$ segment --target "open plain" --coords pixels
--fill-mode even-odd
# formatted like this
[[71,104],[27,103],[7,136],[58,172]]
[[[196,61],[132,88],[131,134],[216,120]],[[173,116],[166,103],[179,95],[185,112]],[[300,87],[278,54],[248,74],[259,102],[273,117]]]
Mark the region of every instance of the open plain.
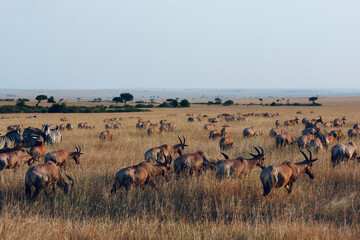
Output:
[[[240,156],[249,157],[249,152],[254,153],[253,146],[262,146],[266,155],[265,162],[266,166],[287,161],[298,162],[304,159],[296,145],[279,149],[275,148],[275,140],[268,135],[271,128],[275,127],[275,120],[279,119],[283,122],[298,116],[300,123],[292,127],[280,127],[298,138],[305,126],[300,122],[303,117],[311,119],[321,116],[325,122],[346,116],[347,120],[345,126],[341,127],[346,136],[342,143],[353,141],[360,147],[360,138],[349,139],[346,133],[356,123],[360,123],[360,97],[327,97],[319,100],[324,106],[308,107],[283,106],[275,107],[254,105],[250,106],[241,105],[251,100],[234,100],[241,104],[227,107],[221,106],[193,105],[189,108],[155,108],[143,113],[75,114],[36,114],[37,118],[27,118],[30,114],[10,114],[2,115],[6,119],[0,119],[0,133],[5,134],[9,125],[18,124],[40,128],[42,124],[51,124],[55,126],[61,124],[60,118],[65,116],[75,127],[72,131],[62,130],[63,137],[60,143],[46,146],[46,152],[61,149],[71,151],[75,150],[75,145],[80,145],[84,153],[78,166],[71,159],[67,165],[67,173],[74,178],[75,187],[71,193],[66,195],[58,188],[55,196],[48,197],[42,192],[34,203],[25,199],[24,180],[28,165],[21,166],[16,172],[6,169],[1,172],[0,199],[0,238],[5,239],[186,239],[357,239],[360,235],[360,164],[356,161],[343,162],[333,169],[330,160],[330,150],[320,150],[315,156],[320,159],[314,163],[313,172],[315,177],[312,181],[305,173],[295,182],[291,195],[283,188],[273,190],[265,199],[262,195],[263,189],[259,176],[261,169],[256,167],[244,181],[240,179],[227,179],[220,182],[216,180],[214,171],[209,169],[201,175],[176,179],[173,172],[169,173],[170,181],[166,183],[161,175],[155,179],[160,189],[156,190],[148,186],[135,188],[127,192],[123,189],[112,196],[110,190],[114,182],[114,176],[120,169],[137,164],[144,160],[144,154],[148,149],[165,144],[178,144],[178,136],[185,136],[188,146],[183,153],[192,153],[200,150],[205,152],[214,159],[223,159],[219,146],[219,139],[213,140],[208,139],[209,133],[202,127],[207,123],[206,118],[202,121],[187,122],[188,114],[214,116],[224,113],[234,114],[259,113],[279,113],[278,117],[251,116],[246,121],[226,122],[217,122],[215,128],[220,130],[222,125],[226,123],[230,125],[228,133],[234,140],[234,147],[224,152],[232,158]],[[157,123],[164,118],[177,124],[176,131],[148,136],[145,130],[139,130],[135,128],[137,117]],[[114,141],[100,141],[99,136],[100,132],[105,130],[103,120],[115,117],[122,118],[123,129],[109,129],[114,137]],[[263,135],[245,139],[242,135],[243,128],[253,126],[262,131]],[[77,129],[77,123],[88,122],[94,129]],[[338,128],[328,128],[329,131]]]

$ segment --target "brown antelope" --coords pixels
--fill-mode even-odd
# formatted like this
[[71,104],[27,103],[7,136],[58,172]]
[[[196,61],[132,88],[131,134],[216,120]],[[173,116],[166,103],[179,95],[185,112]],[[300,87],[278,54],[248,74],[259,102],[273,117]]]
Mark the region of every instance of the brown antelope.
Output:
[[176,159],[175,158],[174,165],[174,170],[178,177],[183,172],[191,176],[194,172],[196,173],[200,173],[201,171],[206,169],[213,160],[209,158],[209,157],[205,152],[199,151],[195,153],[182,155]]
[[263,135],[263,134],[260,130],[259,133],[255,127],[248,127],[250,128],[245,128],[243,131],[243,136],[246,137],[250,137],[254,136]]
[[310,134],[315,135],[319,135],[317,134],[321,133],[321,131],[319,127],[315,126],[309,128],[305,128],[303,131],[302,129],[302,135]]
[[220,149],[225,150],[232,148],[233,146],[234,141],[232,137],[223,137],[220,141],[219,143],[220,147]]
[[64,124],[60,124],[58,128],[60,130],[65,130],[66,129],[66,125]]
[[348,131],[348,134],[349,138],[356,137],[360,136],[360,129],[359,128],[353,129],[355,128],[351,129]]
[[78,166],[80,158],[80,157],[83,153],[81,151],[81,147],[79,146],[75,146],[76,150],[77,151],[72,152],[68,152],[64,150],[61,150],[49,152],[44,156],[44,161],[45,163],[50,161],[54,162],[57,166],[62,167],[63,167],[65,171],[66,165],[66,160],[71,159],[73,159]]
[[360,129],[359,124],[356,123],[353,127],[353,129]]
[[[32,167],[27,171],[25,178],[25,194],[28,199],[35,200],[40,193],[41,189],[45,189],[45,193],[47,196],[47,188],[52,186],[53,191],[54,193],[57,184],[64,192],[66,194],[73,188],[74,184],[73,179],[69,176],[65,174],[67,179],[64,178],[59,169],[53,162],[49,161],[49,162]],[[35,192],[31,197],[32,191],[32,187],[35,187]]]
[[316,119],[308,120],[305,122],[306,128],[310,128],[314,127],[319,123],[323,123],[322,118],[323,117],[319,116],[319,119]]
[[24,154],[25,151],[21,146],[19,150],[17,150],[0,154],[0,171],[4,170],[5,169],[16,169],[18,168],[29,160],[29,156],[28,154]]
[[301,149],[305,148],[309,148],[311,140],[313,140],[315,136],[311,134],[308,133],[308,134],[301,136],[297,139],[298,147]]
[[35,160],[38,160],[40,158],[44,158],[46,152],[44,143],[41,139],[37,139],[35,145],[33,145],[27,153],[31,156],[34,161],[30,161],[28,161],[28,164],[30,167]]
[[319,137],[316,138],[311,140],[309,145],[310,151],[312,148],[314,152],[317,153],[318,151],[323,149],[324,147],[322,141]]
[[275,138],[276,138],[276,136],[281,134],[281,132],[280,128],[276,127],[277,128],[272,128],[269,133],[269,136]]
[[168,127],[169,131],[173,131],[177,128],[177,124],[173,122],[171,123],[166,124],[168,125]]
[[168,122],[165,118],[164,120],[160,120],[160,125],[165,124],[169,123]]
[[281,134],[277,136],[276,136],[275,140],[276,144],[276,147],[282,147],[288,145],[292,145],[294,143],[294,139],[293,138],[289,133],[285,132],[286,133]]
[[312,160],[312,152],[308,149],[309,153],[309,159],[301,149],[300,151],[303,155],[305,157],[305,161],[294,163],[288,161],[284,161],[283,163],[277,165],[273,165],[266,168],[260,173],[260,178],[262,182],[264,191],[262,196],[267,196],[273,188],[278,188],[285,187],[290,195],[293,184],[302,173],[306,173],[311,179],[315,178],[312,172],[312,165],[318,158]]
[[152,148],[145,152],[144,157],[145,157],[145,161],[149,162],[152,161],[159,161],[162,156],[164,155],[168,157],[169,157],[171,153],[172,155],[179,154],[180,157],[182,155],[182,151],[184,151],[185,147],[190,146],[185,144],[186,140],[184,136],[183,137],[183,142],[179,136],[178,138],[180,142],[181,143],[170,146],[168,145],[164,145],[157,147]]
[[101,132],[99,136],[100,139],[103,140],[109,140],[109,141],[113,140],[113,137],[109,130],[108,130]]
[[159,133],[158,129],[155,127],[149,127],[147,131],[148,136]]
[[265,166],[264,163],[265,155],[263,150],[260,145],[259,147],[261,150],[261,154],[257,147],[253,147],[257,151],[257,155],[250,153],[249,154],[253,157],[249,159],[247,159],[243,157],[239,157],[235,159],[228,159],[228,157],[224,154],[223,154],[226,159],[217,164],[217,170],[216,177],[221,180],[222,179],[230,176],[236,178],[242,176],[244,180],[248,174],[257,166],[264,170]]
[[113,126],[114,129],[122,129],[123,127],[122,123],[115,123]]
[[298,119],[299,121],[298,117],[294,117],[296,118],[293,120],[288,120],[284,122],[284,126],[295,126],[293,125],[298,124]]
[[223,125],[222,127],[223,127],[221,131],[221,137],[223,137],[223,139],[226,135],[228,131],[228,128],[231,126],[227,125]]
[[78,126],[79,129],[85,129],[90,125],[86,122],[82,123],[79,123]]
[[166,124],[161,124],[160,128],[160,132],[165,132],[169,131],[169,126]]
[[327,128],[334,127],[334,124],[331,120],[330,122],[326,122],[322,125],[325,125],[323,126]]
[[67,121],[69,120],[65,117],[61,117],[60,120],[61,121]]
[[111,190],[111,194],[115,194],[117,190],[123,187],[128,191],[133,187],[141,186],[145,184],[145,185],[149,185],[157,190],[158,188],[154,181],[157,176],[162,175],[164,176],[166,181],[169,181],[168,172],[170,169],[172,158],[171,153],[169,157],[165,156],[164,155],[165,161],[164,163],[159,162],[155,165],[145,162],[141,162],[140,164],[122,169],[115,176],[115,182]]
[[358,149],[354,142],[350,142],[346,144],[338,144],[332,147],[331,152],[331,161],[334,167],[340,163],[341,161],[345,161],[355,159],[358,153]]
[[281,121],[280,120],[276,120],[275,123],[275,124],[277,127],[282,125]]
[[325,147],[327,150],[329,146],[334,143],[336,139],[335,139],[333,135],[325,134],[327,135],[322,134],[318,136],[320,137],[318,138],[320,138],[322,142],[324,147]]
[[330,132],[330,136],[331,135],[336,139],[339,141],[340,140],[344,138],[344,134],[342,130],[334,130]]
[[210,139],[214,139],[220,137],[221,137],[221,132],[215,129],[215,130],[210,131],[209,138]]
[[69,123],[66,125],[66,129],[69,130],[73,130],[73,125]]
[[105,124],[105,129],[113,129],[114,125],[114,123],[109,123]]
[[302,123],[305,124],[306,124],[306,123],[308,120],[309,119],[305,117],[302,119]]
[[210,131],[214,126],[215,128],[215,124],[211,123],[206,124],[204,126],[204,130]]
[[334,127],[342,127],[340,126],[345,125],[345,121],[346,119],[343,115],[342,119],[338,118],[334,120]]

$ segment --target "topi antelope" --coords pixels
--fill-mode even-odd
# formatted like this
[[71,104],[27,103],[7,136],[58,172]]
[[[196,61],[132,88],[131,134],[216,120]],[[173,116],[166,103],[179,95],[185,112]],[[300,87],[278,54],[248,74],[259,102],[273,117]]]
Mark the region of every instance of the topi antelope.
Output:
[[68,152],[64,150],[61,150],[49,152],[44,156],[44,161],[45,163],[50,161],[55,163],[57,166],[62,167],[63,167],[65,171],[66,164],[66,160],[71,159],[73,159],[77,165],[78,164],[79,164],[80,157],[83,153],[81,151],[81,147],[79,146],[75,146],[76,150],[77,151],[72,152]]
[[263,135],[263,134],[260,130],[259,133],[255,127],[248,127],[250,128],[245,128],[243,131],[243,136],[246,137],[250,137],[254,136]]
[[38,160],[40,158],[44,158],[45,154],[45,147],[44,142],[40,139],[36,139],[36,143],[31,147],[29,151],[26,152],[33,158],[30,160],[35,160],[33,161],[28,160],[30,161],[27,162],[29,166],[31,166],[33,162]]
[[318,151],[323,149],[324,147],[322,141],[319,137],[316,138],[311,140],[309,146],[310,149],[314,149],[312,150],[316,153],[318,153]]
[[204,126],[204,130],[210,131],[211,129],[211,128],[215,127],[215,124],[211,123],[206,124]]
[[244,180],[248,174],[257,166],[264,170],[265,166],[264,164],[265,156],[263,149],[259,146],[260,150],[261,148],[261,153],[258,148],[254,146],[254,150],[255,149],[257,153],[256,155],[251,153],[248,153],[253,157],[249,159],[247,159],[243,157],[239,157],[235,159],[229,159],[226,155],[222,153],[226,159],[227,160],[220,161],[217,165],[217,170],[216,177],[221,180],[222,179],[230,176],[236,178],[243,176]]
[[339,129],[340,130],[334,130],[330,132],[330,136],[331,135],[336,139],[339,141],[342,139],[344,139],[344,135],[343,131]]
[[107,130],[102,132],[101,132],[99,136],[100,140],[109,140],[109,141],[113,140],[113,137],[109,130]]
[[66,129],[69,130],[73,130],[73,125],[69,123],[66,125]]
[[[181,156],[184,149],[190,145],[186,145],[185,141],[186,141],[185,137],[183,135],[183,142],[179,136],[178,138],[180,142],[181,143],[170,146],[168,145],[164,145],[157,147],[152,148],[145,152],[144,157],[145,155],[145,160],[146,162],[155,161],[159,161],[160,159],[163,155],[167,156],[178,154]],[[159,153],[164,152],[161,154]]]
[[16,151],[14,151],[2,153],[0,155],[0,171],[4,170],[5,169],[16,169],[18,168],[29,160],[29,156],[28,154],[24,154],[25,150],[21,147],[16,147],[14,148],[19,148],[19,150],[12,149]]
[[[40,193],[41,189],[45,189],[45,193],[47,196],[47,188],[52,186],[54,193],[57,184],[64,192],[66,194],[73,188],[74,184],[73,179],[69,176],[65,174],[66,178],[62,175],[59,169],[53,162],[49,161],[49,162],[32,167],[27,171],[25,178],[25,194],[28,199],[35,200]],[[32,187],[35,187],[35,192],[31,197],[32,191]]]
[[147,131],[148,136],[155,134],[158,134],[159,132],[157,128],[153,126],[151,127],[149,127]]
[[221,137],[225,137],[228,132],[228,128],[231,126],[227,125],[224,125],[221,127],[223,127],[221,131]]
[[66,129],[66,125],[63,123],[64,124],[60,124],[58,128],[60,129],[58,130],[65,130]]
[[310,145],[311,140],[315,139],[314,138],[314,135],[308,133],[308,134],[301,136],[297,139],[298,147],[301,149],[308,148]]
[[234,141],[232,137],[225,137],[221,138],[221,139],[219,143],[220,147],[220,149],[225,150],[232,148],[233,146]]
[[331,152],[331,161],[334,167],[340,163],[342,161],[352,160],[355,159],[358,153],[358,149],[354,142],[350,142],[346,144],[338,144],[332,147]]
[[281,121],[280,120],[276,120],[275,123],[275,124],[277,127],[282,125]]
[[351,129],[348,131],[348,136],[349,138],[358,137],[360,136],[360,130],[359,128],[353,129],[355,128]]
[[276,144],[276,147],[282,147],[287,145],[291,145],[295,142],[293,138],[289,133],[285,132],[286,133],[281,134],[277,136],[276,136],[275,140]]
[[330,122],[326,122],[322,125],[325,125],[323,126],[327,128],[334,127],[334,124],[331,120]]
[[159,162],[155,165],[145,162],[141,162],[140,164],[122,169],[115,176],[115,182],[111,190],[111,194],[115,194],[117,190],[123,187],[128,191],[133,187],[141,186],[145,184],[149,185],[157,190],[158,188],[154,181],[157,176],[162,175],[164,176],[166,181],[169,181],[168,174],[172,160],[171,153],[169,157],[165,156],[164,155],[165,161],[164,163]]
[[275,165],[270,166],[264,169],[260,174],[260,178],[263,185],[263,196],[267,196],[273,188],[278,188],[285,187],[290,195],[293,184],[301,174],[305,172],[311,179],[315,178],[312,172],[312,165],[318,158],[312,160],[312,153],[308,148],[309,154],[309,159],[303,151],[299,149],[305,158],[305,161],[294,163],[288,161],[284,161],[283,163]]
[[345,124],[346,117],[343,116],[342,119],[338,118],[334,120],[334,127],[341,127],[342,125],[346,125]]
[[181,156],[174,160],[174,170],[178,177],[183,172],[191,176],[194,172],[196,173],[200,173],[201,171],[206,169],[213,160],[209,158],[209,157],[205,152],[199,151],[198,152],[190,154],[181,155]]
[[276,127],[277,128],[272,128],[269,133],[269,136],[275,138],[276,138],[276,136],[281,134],[281,132],[280,128]]
[[215,130],[210,131],[209,138],[210,139],[214,139],[220,137],[221,137],[221,132],[215,129]]
[[288,120],[284,122],[284,126],[295,126],[293,125],[298,124],[298,119],[299,121],[298,117],[294,117],[296,118],[293,120]]

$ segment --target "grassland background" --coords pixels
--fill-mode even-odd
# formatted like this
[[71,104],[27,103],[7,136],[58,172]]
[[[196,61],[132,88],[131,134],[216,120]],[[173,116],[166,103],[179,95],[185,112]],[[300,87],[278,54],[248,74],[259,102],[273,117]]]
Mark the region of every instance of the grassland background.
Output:
[[[4,239],[93,239],[151,239],[155,238],[170,239],[333,239],[357,239],[360,235],[360,164],[356,162],[343,163],[334,169],[330,166],[330,150],[325,150],[318,153],[319,160],[314,164],[313,171],[316,179],[311,180],[305,175],[301,176],[294,185],[292,194],[288,195],[286,189],[275,189],[265,200],[262,196],[262,185],[259,178],[260,169],[256,168],[244,182],[238,179],[230,179],[219,183],[215,179],[214,172],[208,171],[201,176],[181,179],[177,181],[171,176],[170,182],[165,182],[160,176],[156,181],[160,187],[157,191],[148,186],[131,190],[130,192],[120,191],[114,196],[109,195],[116,173],[121,169],[143,161],[145,150],[165,143],[174,144],[178,142],[177,135],[184,135],[189,146],[184,153],[190,153],[200,150],[207,152],[212,158],[221,158],[218,140],[208,140],[208,133],[202,128],[206,121],[189,123],[186,114],[206,114],[210,117],[223,113],[248,113],[279,112],[279,118],[250,117],[246,122],[230,123],[229,134],[235,141],[234,148],[225,152],[231,157],[249,156],[253,145],[262,145],[266,154],[266,166],[287,160],[296,162],[304,159],[295,146],[281,150],[275,149],[275,141],[267,135],[277,118],[283,121],[295,117],[317,118],[320,114],[326,122],[345,115],[348,120],[342,129],[347,132],[355,123],[360,123],[360,97],[333,98],[329,97],[320,101],[324,106],[316,107],[214,106],[203,106],[193,105],[189,108],[179,109],[154,109],[147,113],[90,114],[36,114],[38,118],[25,118],[34,114],[6,114],[7,119],[0,119],[0,133],[4,134],[8,125],[22,123],[26,126],[40,127],[43,123],[60,124],[60,117],[66,116],[73,125],[86,121],[97,128],[88,130],[75,129],[63,132],[63,141],[58,144],[46,146],[47,151],[62,149],[72,151],[75,144],[80,144],[85,153],[78,166],[71,160],[66,170],[75,180],[75,189],[71,194],[65,195],[58,189],[53,206],[43,193],[35,203],[26,202],[24,194],[24,179],[28,166],[23,166],[18,171],[6,170],[1,173],[0,198],[1,202],[0,237]],[[163,118],[177,123],[178,127],[176,131],[148,137],[145,131],[140,131],[135,128],[137,120],[129,118],[138,116],[156,123]],[[104,118],[123,117],[124,129],[111,130],[116,138],[113,142],[101,142],[98,137],[100,132],[104,130]],[[242,138],[242,129],[253,126],[264,132],[264,136],[246,139]],[[293,136],[299,136],[304,126],[300,124],[287,129]],[[359,138],[352,140],[360,147]],[[236,100],[240,103],[257,100]],[[217,123],[217,129],[221,128],[222,123]],[[295,114],[300,110],[304,114]],[[347,137],[343,142],[350,142]],[[290,102],[297,102],[294,98]]]

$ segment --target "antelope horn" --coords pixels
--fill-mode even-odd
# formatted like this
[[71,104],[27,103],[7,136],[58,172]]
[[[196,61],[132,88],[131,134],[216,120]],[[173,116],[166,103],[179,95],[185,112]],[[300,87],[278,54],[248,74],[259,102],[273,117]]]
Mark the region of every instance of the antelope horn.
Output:
[[221,152],[221,154],[226,158],[224,159],[229,159],[228,155],[226,155],[226,154]]
[[309,161],[313,160],[312,159],[312,154],[309,148],[306,148],[310,155],[309,157],[310,157]]
[[299,148],[299,150],[303,155],[304,156],[306,161],[310,161],[309,160],[305,153]]
[[178,138],[180,142],[181,146],[183,144],[181,139],[178,135]]
[[257,155],[250,153],[249,154],[254,158],[255,158],[259,155]]
[[264,151],[262,147],[259,145],[258,146],[261,150],[261,154],[264,155]]
[[186,140],[183,134],[183,145],[185,145],[185,142]]
[[254,145],[253,148],[257,151],[258,155],[261,155],[260,151],[258,149],[258,147],[257,149]]

